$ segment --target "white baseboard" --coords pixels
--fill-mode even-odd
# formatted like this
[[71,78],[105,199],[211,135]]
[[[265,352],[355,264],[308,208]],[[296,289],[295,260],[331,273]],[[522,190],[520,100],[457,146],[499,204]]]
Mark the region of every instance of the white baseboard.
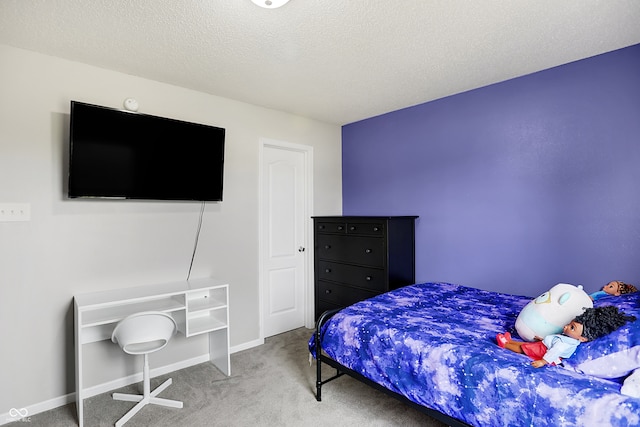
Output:
[[[9,412],[4,413],[0,413],[0,425],[21,420],[28,422],[30,416],[66,405],[76,401],[75,393],[68,394],[21,408],[11,408]],[[143,372],[104,383],[85,389],[85,398],[87,398],[142,381],[142,373]],[[156,368],[150,371],[152,377],[168,373],[209,361],[209,353],[165,366]],[[249,349],[264,344],[264,338],[255,340],[229,348],[230,354]]]
[[262,338],[256,340],[244,343],[240,345],[232,347],[229,348],[230,354],[245,350],[262,345],[266,341]]
[[[127,377],[121,378],[84,389],[84,398],[88,398],[116,389],[139,382],[143,381],[143,374],[141,372]],[[155,368],[150,370],[150,374],[152,378],[161,375],[209,361],[209,354],[199,356],[161,367]]]
[[[0,414],[0,425],[7,424],[11,422],[22,420],[28,422],[30,416],[51,410],[68,404],[76,401],[76,393],[70,393],[46,401],[33,404],[23,408],[12,408],[7,412]],[[85,398],[95,396],[122,387],[142,381],[142,371],[140,373],[93,386],[84,390]],[[154,369],[151,369],[151,376],[154,377],[203,363],[209,361],[209,354],[203,354],[203,355],[184,360]],[[264,337],[251,341],[229,348],[229,353],[235,353],[265,344],[264,343]]]
[[[69,393],[69,394],[21,408],[13,408],[7,413],[0,414],[0,425],[21,420],[28,422],[30,416],[56,408],[76,401],[75,393]],[[87,398],[142,381],[143,379],[142,372],[136,374],[100,384],[86,389],[84,397]],[[161,375],[209,361],[209,355],[206,354],[161,367],[151,369],[150,373],[152,377]]]
[[11,422],[18,421],[30,422],[30,416],[56,408],[71,403],[75,401],[75,393],[71,393],[65,395],[29,406],[25,408],[11,408],[9,412],[0,414],[0,425],[6,424]]

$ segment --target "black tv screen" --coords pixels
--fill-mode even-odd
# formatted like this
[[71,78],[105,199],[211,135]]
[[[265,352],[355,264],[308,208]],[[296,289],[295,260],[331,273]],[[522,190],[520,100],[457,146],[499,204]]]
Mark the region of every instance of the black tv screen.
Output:
[[100,198],[170,200],[222,201],[225,129],[216,127],[71,101],[69,178],[67,195],[71,198]]

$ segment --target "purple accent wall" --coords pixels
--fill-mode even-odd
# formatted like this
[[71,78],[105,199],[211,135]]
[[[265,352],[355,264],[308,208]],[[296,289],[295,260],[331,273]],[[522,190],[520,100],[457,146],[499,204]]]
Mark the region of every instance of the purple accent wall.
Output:
[[535,296],[559,282],[583,284],[589,294],[610,280],[621,280],[640,285],[640,44],[630,47],[464,93],[343,126],[343,215],[419,215],[416,234],[416,281],[446,281],[486,289]]

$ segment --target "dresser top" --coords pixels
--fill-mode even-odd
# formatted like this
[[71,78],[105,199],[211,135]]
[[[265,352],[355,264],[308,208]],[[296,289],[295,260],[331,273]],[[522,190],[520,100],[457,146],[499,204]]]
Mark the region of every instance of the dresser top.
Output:
[[312,218],[317,219],[347,219],[345,220],[354,219],[415,219],[420,216],[359,216],[355,215],[349,216],[342,216],[336,215],[338,216],[312,216]]

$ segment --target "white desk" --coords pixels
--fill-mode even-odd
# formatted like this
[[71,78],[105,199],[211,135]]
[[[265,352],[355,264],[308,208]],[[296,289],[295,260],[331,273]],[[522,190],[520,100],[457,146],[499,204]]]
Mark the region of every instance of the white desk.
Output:
[[144,311],[160,311],[170,313],[178,325],[178,331],[188,337],[204,334],[209,334],[209,360],[226,375],[230,375],[230,367],[228,321],[229,317],[228,302],[228,284],[212,279],[193,280],[83,294],[74,296],[74,312],[76,367],[76,401],[79,427],[83,427],[83,400],[86,396],[83,381],[83,345],[109,339],[116,324],[125,317],[131,314]]

